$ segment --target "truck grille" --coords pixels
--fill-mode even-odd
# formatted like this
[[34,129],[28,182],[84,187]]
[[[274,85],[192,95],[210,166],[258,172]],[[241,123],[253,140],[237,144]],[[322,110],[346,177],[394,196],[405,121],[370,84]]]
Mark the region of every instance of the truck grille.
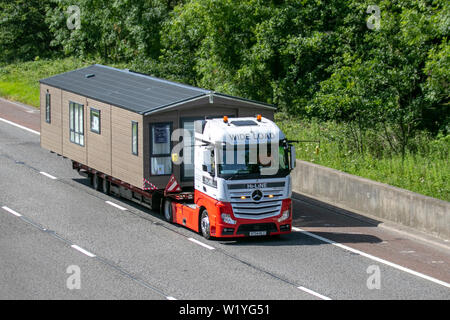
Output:
[[[279,184],[275,187],[262,188],[258,190],[262,191],[263,196],[259,201],[255,201],[251,198],[254,189],[239,189],[235,187],[238,185],[231,185],[228,187],[232,207],[234,215],[238,218],[255,219],[260,219],[280,215],[284,188],[284,182],[283,185]],[[272,194],[272,198],[268,196]],[[245,200],[241,198],[245,196]]]

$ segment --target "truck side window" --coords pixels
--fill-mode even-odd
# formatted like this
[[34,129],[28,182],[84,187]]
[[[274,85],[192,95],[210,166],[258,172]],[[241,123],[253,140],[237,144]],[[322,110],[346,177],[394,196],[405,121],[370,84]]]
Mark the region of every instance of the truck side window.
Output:
[[168,175],[172,173],[171,145],[170,133],[171,133],[171,123],[155,123],[150,125],[151,145],[150,159],[151,175],[155,176],[158,175]]

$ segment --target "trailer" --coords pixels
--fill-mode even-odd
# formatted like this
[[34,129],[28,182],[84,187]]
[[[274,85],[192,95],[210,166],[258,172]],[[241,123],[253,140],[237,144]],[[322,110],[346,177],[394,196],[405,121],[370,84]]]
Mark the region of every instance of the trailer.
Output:
[[[41,147],[72,160],[73,168],[89,179],[94,188],[105,193],[123,197],[153,210],[162,212],[166,220],[186,226],[206,237],[235,237],[290,233],[292,216],[290,173],[294,165],[295,151],[273,121],[275,106],[174,82],[127,70],[118,69],[97,64],[40,80],[41,104]],[[224,146],[231,145],[238,154],[274,142],[273,135],[278,146],[272,149],[272,158],[281,159],[283,166],[271,175],[264,176],[256,172],[264,166],[249,162],[244,156],[243,163],[227,166],[224,161],[227,153]],[[232,137],[233,142],[224,141]]]

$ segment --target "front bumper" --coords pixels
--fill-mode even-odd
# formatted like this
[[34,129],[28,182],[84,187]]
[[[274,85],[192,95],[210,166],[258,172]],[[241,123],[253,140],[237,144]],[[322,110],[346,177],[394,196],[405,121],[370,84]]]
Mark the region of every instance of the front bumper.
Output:
[[249,219],[237,219],[237,223],[234,225],[229,224],[221,223],[216,224],[215,237],[232,238],[239,237],[258,236],[262,236],[266,235],[268,236],[286,234],[291,233],[292,225],[292,219],[291,217],[281,222],[277,222],[279,217],[273,217],[271,218],[262,219],[257,221]]

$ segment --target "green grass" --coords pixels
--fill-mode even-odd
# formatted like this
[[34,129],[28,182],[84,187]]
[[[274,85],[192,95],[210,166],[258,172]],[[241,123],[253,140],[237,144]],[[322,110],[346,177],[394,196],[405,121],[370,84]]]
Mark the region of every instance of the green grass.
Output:
[[44,78],[90,65],[96,63],[101,63],[101,61],[91,60],[87,61],[71,57],[67,58],[54,60],[41,60],[15,63],[4,66],[0,66],[0,96],[7,98],[7,99],[20,102],[39,108],[39,80]]
[[[394,155],[383,152],[387,148],[379,147],[375,132],[367,138],[368,144],[372,145],[374,150],[378,147],[378,151],[374,152],[368,149],[362,153],[356,152],[348,135],[348,129],[345,125],[332,122],[320,122],[313,120],[300,120],[277,112],[275,121],[290,140],[320,140],[320,148],[318,154],[316,148],[319,143],[296,143],[297,158],[349,173],[409,190],[443,200],[450,201],[450,190],[449,186],[450,176],[449,156],[450,136],[442,137],[438,139],[432,138],[425,134],[418,136],[416,143],[418,147],[415,153],[407,153],[404,159],[399,155]],[[86,61],[70,57],[65,59],[32,61],[0,66],[0,96],[39,108],[39,80],[54,75],[90,65],[94,63],[103,63],[99,61]],[[125,65],[114,65],[123,69]]]
[[294,119],[279,112],[275,119],[278,125],[290,140],[320,140],[320,148],[317,154],[316,149],[319,143],[304,142],[296,143],[296,152],[297,158],[366,178],[384,183],[443,200],[450,201],[450,165],[448,160],[450,143],[450,136],[433,139],[425,136],[421,138],[420,142],[422,146],[416,153],[407,153],[403,160],[401,155],[389,154],[374,156],[368,151],[361,153],[355,152],[344,134],[346,130],[345,125],[329,122],[320,122],[313,120],[304,120]]

